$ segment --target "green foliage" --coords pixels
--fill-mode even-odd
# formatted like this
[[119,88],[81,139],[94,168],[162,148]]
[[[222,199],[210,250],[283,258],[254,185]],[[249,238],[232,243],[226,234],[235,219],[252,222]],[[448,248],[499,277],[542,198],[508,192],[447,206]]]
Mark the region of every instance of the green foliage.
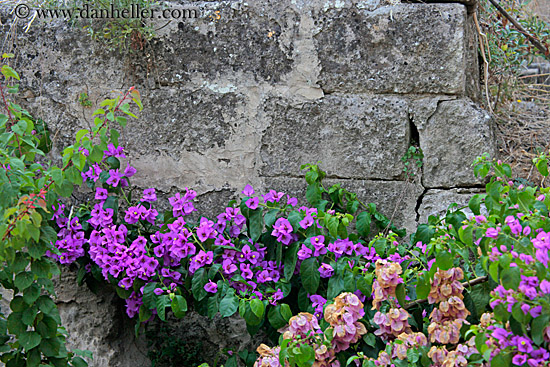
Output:
[[[78,101],[83,107],[92,107],[92,103],[89,99],[89,97],[87,93],[86,92],[82,92],[79,96]],[[76,138],[78,142],[79,140],[79,135],[77,134]]]
[[[145,0],[115,0],[107,2],[99,0],[91,0],[84,2],[69,2],[58,0],[39,1],[36,6],[42,9],[55,11],[63,17],[68,18],[74,26],[79,27],[86,31],[92,39],[101,43],[109,50],[130,51],[142,50],[147,42],[155,36],[153,27],[147,24],[151,16],[151,9],[160,7],[158,2]],[[92,107],[85,100],[83,107]],[[121,15],[123,11],[127,12],[125,17]],[[133,8],[134,18],[130,17]],[[161,14],[158,8],[156,14]]]
[[422,167],[423,161],[424,156],[421,148],[411,145],[405,154],[401,159],[404,165],[403,171],[410,180],[415,174],[415,170]]
[[[0,314],[0,360],[8,366],[30,366],[47,365],[80,367],[88,365],[78,354],[89,357],[87,353],[75,350],[71,351],[66,348],[66,335],[56,306],[52,299],[55,295],[51,278],[59,273],[59,267],[50,257],[60,254],[51,244],[58,239],[53,226],[51,209],[58,196],[70,196],[75,184],[83,183],[80,172],[92,162],[83,152],[95,148],[106,149],[109,138],[107,134],[109,124],[106,118],[106,112],[97,116],[95,126],[91,132],[80,134],[78,142],[64,150],[62,167],[58,167],[43,159],[51,146],[48,130],[42,120],[32,118],[29,113],[18,105],[7,101],[6,91],[14,90],[14,80],[19,80],[18,74],[5,64],[0,68],[5,79],[0,88],[5,114],[0,114],[0,285],[5,289],[13,291],[13,299],[10,304],[10,316]],[[113,99],[107,104],[108,112],[113,113],[120,111],[123,104],[130,96],[138,97],[137,92],[131,90],[124,96]]]
[[162,324],[151,327],[147,329],[145,334],[148,348],[147,356],[151,361],[151,367],[193,366],[196,366],[204,361],[203,351],[201,342],[197,340],[186,340],[173,336],[174,331],[166,324]]

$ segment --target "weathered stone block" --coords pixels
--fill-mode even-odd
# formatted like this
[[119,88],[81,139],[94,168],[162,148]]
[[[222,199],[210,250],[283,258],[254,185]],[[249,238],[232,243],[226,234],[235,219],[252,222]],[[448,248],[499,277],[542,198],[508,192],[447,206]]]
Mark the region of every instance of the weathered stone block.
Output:
[[297,31],[296,17],[285,17],[284,4],[272,4],[277,12],[261,3],[254,3],[234,2],[231,6],[222,1],[208,4],[193,2],[171,2],[171,8],[195,8],[202,14],[196,19],[182,19],[171,22],[168,30],[162,30],[166,37],[153,41],[153,49],[155,53],[165,57],[155,59],[154,68],[159,70],[160,83],[171,83],[188,82],[199,75],[207,79],[213,79],[223,74],[243,73],[256,81],[272,83],[279,82],[292,68],[294,62],[292,57],[293,45],[280,38],[283,29],[294,35]]
[[[440,190],[434,189],[436,190],[427,190],[423,196],[418,210],[419,218],[419,223],[427,223],[429,215],[444,215],[449,205],[453,203],[458,203],[459,207],[466,206],[473,195],[483,192],[479,189],[462,189]],[[467,207],[462,211],[467,214],[473,214]]]
[[468,99],[449,100],[435,99],[425,99],[414,103],[412,109],[413,120],[419,132],[420,145],[424,154],[422,183],[425,188],[445,188],[474,186],[483,183],[481,179],[474,177],[472,165],[475,158],[487,152],[494,158],[496,150],[494,134],[493,133],[491,119],[487,112],[479,108]]
[[98,290],[97,294],[92,293],[86,285],[79,287],[76,281],[76,273],[63,266],[60,278],[56,283],[57,303],[63,325],[69,334],[67,341],[68,347],[92,351],[94,359],[89,365],[93,367],[107,366],[120,367],[150,366],[150,362],[147,357],[146,346],[143,338],[136,339],[134,335],[134,321],[130,320],[124,313],[124,302],[108,287]]
[[325,91],[365,92],[370,91],[377,93],[421,93],[464,94],[466,83],[466,64],[475,61],[469,59],[465,37],[467,18],[465,6],[458,4],[400,4],[396,6],[383,6],[373,11],[367,8],[349,7],[331,9],[327,11],[320,10],[314,14],[315,23],[318,27],[319,33],[314,37],[322,70],[319,79],[319,83]]
[[305,103],[300,107],[292,107],[288,101],[283,99],[269,99],[262,108],[270,125],[263,136],[260,154],[263,162],[261,174],[267,176],[287,175],[292,176],[300,175],[300,164],[321,162],[328,175],[345,178],[359,178],[363,179],[382,178],[388,179],[400,176],[402,172],[401,158],[408,148],[409,140],[409,126],[406,100],[397,97],[375,96],[342,96],[330,95],[317,102]]

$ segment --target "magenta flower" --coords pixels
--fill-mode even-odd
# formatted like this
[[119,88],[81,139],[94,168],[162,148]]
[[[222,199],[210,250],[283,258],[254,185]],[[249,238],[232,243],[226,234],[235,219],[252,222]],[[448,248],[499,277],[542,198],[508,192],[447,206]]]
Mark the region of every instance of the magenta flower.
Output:
[[124,176],[128,178],[132,177],[137,171],[134,167],[130,166],[129,162],[125,170],[124,171]]
[[279,218],[273,226],[272,235],[276,237],[277,241],[287,245],[291,242],[293,238],[291,234],[293,229],[290,223],[287,219],[283,218]]
[[491,238],[496,238],[498,235],[499,231],[496,229],[491,227],[487,229],[485,236]]
[[524,365],[527,361],[527,356],[522,354],[517,354],[513,357],[512,362],[514,364],[520,366]]
[[306,215],[304,219],[299,222],[299,225],[304,229],[306,229],[313,225],[314,221],[313,217],[309,215]]
[[102,200],[100,201],[106,200],[108,196],[108,191],[105,189],[101,188],[97,187],[99,188],[96,188],[96,192],[95,197],[96,200]]
[[287,205],[289,205],[293,207],[295,207],[298,203],[297,198],[291,197],[287,194]]
[[259,198],[257,197],[253,197],[249,199],[248,199],[245,204],[250,209],[254,210],[258,208],[259,204]]
[[319,268],[318,270],[322,278],[328,278],[332,276],[334,272],[334,269],[330,265],[323,263]]
[[118,146],[120,147],[115,148],[114,144],[110,143],[108,146],[108,150],[104,151],[105,158],[106,157],[112,156],[117,157],[121,157],[125,158],[126,157],[123,151],[124,149],[125,148]]
[[242,263],[240,265],[241,275],[243,278],[248,279],[252,279],[253,277],[253,273],[250,268],[250,264],[246,264]]
[[209,281],[204,287],[205,290],[210,293],[216,293],[218,288],[217,284],[209,280]]
[[157,200],[156,192],[154,188],[148,188],[150,189],[145,189],[143,192],[143,196],[142,201],[147,202],[153,202]]
[[119,171],[118,169],[114,170],[113,169],[109,170],[109,172],[110,177],[107,179],[106,183],[113,186],[113,187],[117,187],[121,180],[123,176]]
[[304,244],[303,243],[301,248],[297,253],[298,259],[300,260],[304,260],[311,257],[313,252],[311,252],[313,251]]
[[248,186],[247,184],[242,192],[245,196],[252,196],[255,192],[253,188],[249,183]]

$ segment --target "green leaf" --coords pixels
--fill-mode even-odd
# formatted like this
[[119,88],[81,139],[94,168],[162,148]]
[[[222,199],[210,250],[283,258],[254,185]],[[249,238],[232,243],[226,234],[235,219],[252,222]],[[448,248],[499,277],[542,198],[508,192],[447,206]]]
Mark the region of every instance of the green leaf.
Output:
[[430,293],[431,287],[430,281],[429,278],[426,273],[419,273],[417,277],[416,291],[417,297],[418,299],[422,299],[427,298],[428,294]]
[[368,237],[370,233],[371,217],[369,213],[367,212],[361,212],[358,216],[357,218],[356,227],[358,234],[362,237]]
[[32,284],[31,286],[24,290],[23,299],[28,305],[32,304],[37,300],[40,295],[40,287],[36,284]]
[[31,266],[31,269],[34,274],[38,277],[48,277],[48,276],[50,272],[50,264],[48,260],[44,259],[34,260]]
[[385,238],[379,238],[374,242],[374,246],[375,250],[378,255],[382,256],[385,254],[387,241],[386,240]]
[[144,304],[146,308],[151,309],[156,308],[156,302],[154,290],[158,287],[156,282],[152,282],[145,285],[145,286],[143,290],[143,304]]
[[508,353],[499,353],[492,358],[491,363],[491,367],[507,367],[512,366],[512,354]]
[[535,200],[535,199],[531,193],[527,191],[525,191],[518,194],[518,203],[520,207],[520,208],[524,213],[528,213]]
[[42,339],[39,333],[38,333],[34,331],[28,331],[19,336],[19,341],[20,343],[27,351],[37,346],[41,343]]
[[451,253],[446,250],[442,250],[436,253],[436,264],[439,269],[444,270],[449,270],[453,265],[453,257]]
[[31,326],[34,322],[38,313],[37,312],[37,307],[38,306],[34,305],[33,306],[25,310],[22,314],[21,321],[26,325]]
[[93,163],[102,161],[104,153],[104,151],[97,146],[94,146],[92,150],[89,155],[88,159]]
[[277,214],[279,213],[279,209],[272,209],[265,214],[264,218],[265,226],[268,227],[272,227],[276,220]]
[[317,258],[312,257],[303,261],[301,265],[300,272],[302,283],[306,291],[310,294],[315,294],[319,285],[320,279],[320,274],[318,270],[319,264]]
[[41,362],[41,353],[38,347],[33,349],[27,352],[27,354],[26,367],[32,367],[39,366]]
[[205,268],[200,268],[194,273],[192,280],[192,292],[196,300],[200,301],[206,297],[207,293],[204,287],[208,282],[208,278],[205,272]]
[[284,272],[285,280],[286,278],[289,282],[292,277],[296,267],[297,259],[297,253],[299,249],[299,244],[297,243],[292,243],[287,249],[285,254],[284,267]]
[[165,321],[166,321],[166,315],[165,311],[166,307],[170,306],[171,305],[171,301],[168,295],[164,294],[156,297],[156,304],[157,316],[158,314],[160,320]]
[[427,224],[422,224],[418,226],[418,227],[414,237],[414,241],[412,242],[416,243],[420,241],[423,244],[429,244],[431,240],[431,239],[435,233],[435,229],[431,226]]
[[72,366],[75,367],[87,367],[88,365],[86,361],[80,357],[76,356],[77,357],[73,357],[72,362]]
[[15,276],[15,280],[14,283],[17,288],[21,291],[25,290],[27,288],[32,284],[34,280],[34,276],[32,273],[28,272],[21,272]]
[[539,159],[536,164],[536,167],[539,172],[542,176],[547,177],[549,173],[548,170],[548,161],[545,157],[544,159]]
[[319,202],[321,199],[321,192],[320,187],[318,182],[309,185],[306,191],[306,199],[310,204],[312,206],[316,207]]
[[405,296],[406,298],[406,292],[405,287],[403,283],[401,283],[397,285],[396,290],[396,297],[398,301],[401,306],[404,306],[406,303]]
[[248,221],[250,236],[253,242],[257,242],[261,235],[263,230],[264,225],[263,220],[263,215],[262,217],[263,212],[261,208],[249,211],[249,216]]
[[478,215],[480,215],[480,206],[482,195],[478,194],[475,194],[470,200],[468,206],[473,213],[473,214]]
[[550,321],[550,315],[541,315],[533,320],[531,324],[531,332],[532,338],[535,343],[535,344],[540,345],[543,343],[544,339],[543,340],[544,332],[545,328],[547,327]]
[[339,294],[343,292],[344,288],[344,282],[343,278],[339,275],[334,274],[333,276],[329,278],[328,284],[327,297],[328,299],[332,299],[339,295]]
[[327,229],[328,229],[330,234],[335,238],[337,238],[338,234],[338,228],[339,222],[338,218],[334,216],[330,216],[326,225]]
[[68,197],[72,194],[74,187],[72,183],[68,180],[63,180],[60,185],[55,184],[55,192],[59,195],[63,197]]
[[20,80],[20,77],[16,71],[10,67],[8,65],[4,64],[1,69],[2,74],[7,78],[12,77],[18,80]]
[[234,290],[231,292],[230,290],[226,295],[220,302],[219,310],[221,317],[229,317],[233,315],[237,310],[239,305],[239,301],[235,294]]
[[285,326],[286,326],[287,323],[282,316],[280,312],[280,305],[277,305],[277,306],[269,308],[268,315],[267,315],[269,323],[276,329],[279,329]]
[[10,303],[10,308],[12,311],[20,313],[21,312],[28,308],[28,304],[24,301],[24,298],[18,295],[13,298]]
[[361,292],[364,296],[370,297],[372,293],[372,289],[373,275],[372,273],[363,276],[359,276],[357,280],[357,287]]
[[43,338],[51,338],[56,336],[57,334],[57,325],[56,321],[52,318],[46,315],[44,315],[41,321],[37,323],[36,329],[40,334]]
[[289,305],[284,303],[283,303],[279,306],[281,306],[280,311],[281,315],[286,322],[288,322],[292,316],[292,312]]
[[54,357],[58,355],[60,350],[60,346],[61,344],[58,338],[52,338],[50,339],[42,339],[41,343],[40,344],[40,348],[43,354],[48,357]]
[[89,130],[85,129],[80,129],[76,134],[76,141],[79,142],[81,141],[83,137],[89,133]]
[[521,280],[520,275],[520,269],[517,267],[507,267],[501,271],[501,281],[504,288],[508,290],[508,289],[512,289],[517,290],[519,286]]
[[309,185],[313,184],[318,178],[318,174],[315,170],[311,170],[307,172],[305,176],[306,181],[308,184]]
[[171,308],[176,318],[183,318],[185,315],[188,308],[186,299],[182,296],[180,295],[176,295],[172,301],[171,304]]
[[262,301],[256,298],[255,298],[251,300],[250,305],[252,311],[259,319],[263,318],[265,310],[265,307]]
[[213,319],[218,312],[219,307],[218,298],[218,294],[213,295],[207,298],[207,316],[211,319]]

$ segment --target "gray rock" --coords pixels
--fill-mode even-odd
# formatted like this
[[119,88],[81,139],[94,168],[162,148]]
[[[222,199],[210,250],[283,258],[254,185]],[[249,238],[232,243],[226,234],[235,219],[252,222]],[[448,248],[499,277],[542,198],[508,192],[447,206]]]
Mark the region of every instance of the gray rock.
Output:
[[425,188],[445,188],[474,186],[482,183],[481,179],[474,177],[472,165],[474,159],[486,152],[493,158],[496,152],[495,139],[493,133],[491,119],[488,113],[478,108],[468,99],[451,100],[437,99],[426,99],[424,100],[416,101],[412,108],[413,120],[419,132],[420,145],[424,154],[422,183]]
[[129,319],[124,313],[124,302],[118,298],[115,292],[108,287],[98,289],[98,294],[92,293],[86,285],[79,287],[76,281],[76,273],[63,267],[61,275],[56,283],[57,303],[63,325],[66,329],[69,335],[67,342],[69,348],[88,350],[93,353],[93,360],[89,365],[93,367],[107,366],[124,367],[149,366],[150,362],[147,357],[144,338],[136,339],[134,335],[134,321]]
[[262,138],[261,155],[263,162],[261,173],[266,176],[274,176],[283,175],[292,176],[301,175],[299,165],[321,161],[322,165],[329,175],[345,178],[360,178],[364,179],[381,178],[389,179],[399,177],[403,171],[400,159],[405,153],[408,147],[410,135],[407,110],[407,101],[399,97],[342,96],[330,95],[316,102],[305,103],[298,107],[292,106],[289,101],[282,99],[269,99],[263,108],[270,125]]
[[470,55],[467,49],[467,19],[465,7],[458,4],[401,4],[397,6],[383,6],[373,11],[351,7],[314,12],[314,18],[320,32],[314,36],[322,69],[319,82],[325,92],[341,91],[352,92],[398,93],[464,94],[466,81],[465,66],[468,62]]
[[[427,223],[429,215],[444,216],[449,205],[454,203],[458,204],[458,208],[465,206],[467,207],[461,210],[467,215],[474,215],[467,206],[472,196],[484,192],[480,189],[462,189],[440,190],[434,189],[436,190],[427,190],[425,194],[422,196],[420,205],[418,210],[419,218],[419,223]],[[482,207],[480,212],[484,213],[484,208]]]

